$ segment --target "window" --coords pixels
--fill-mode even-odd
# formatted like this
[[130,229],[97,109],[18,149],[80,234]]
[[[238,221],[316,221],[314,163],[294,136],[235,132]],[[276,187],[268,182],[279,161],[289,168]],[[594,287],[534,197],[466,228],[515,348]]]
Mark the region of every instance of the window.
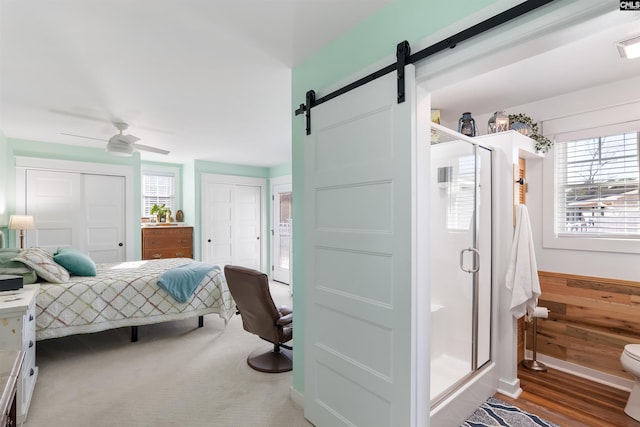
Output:
[[475,209],[475,185],[476,173],[475,156],[465,156],[458,158],[458,163],[455,168],[457,174],[452,177],[452,181],[448,188],[447,227],[450,230],[466,231],[471,229],[473,216]]
[[566,237],[574,237],[640,238],[640,215],[639,190],[640,175],[639,158],[639,132],[628,133],[556,143],[556,208],[555,217],[557,234]]
[[142,178],[142,196],[143,200],[142,215],[145,216],[151,216],[149,212],[153,204],[166,205],[174,213],[175,197],[175,186],[173,174],[161,174],[157,172],[144,172]]

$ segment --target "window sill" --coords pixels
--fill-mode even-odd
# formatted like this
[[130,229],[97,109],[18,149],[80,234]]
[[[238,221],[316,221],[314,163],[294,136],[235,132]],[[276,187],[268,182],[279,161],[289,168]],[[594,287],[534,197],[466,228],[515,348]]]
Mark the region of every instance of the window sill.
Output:
[[567,236],[549,235],[546,232],[543,238],[543,248],[548,249],[578,250],[583,251],[593,251],[619,253],[640,254],[640,239],[627,238],[623,239],[609,238],[592,238],[579,236],[571,237]]

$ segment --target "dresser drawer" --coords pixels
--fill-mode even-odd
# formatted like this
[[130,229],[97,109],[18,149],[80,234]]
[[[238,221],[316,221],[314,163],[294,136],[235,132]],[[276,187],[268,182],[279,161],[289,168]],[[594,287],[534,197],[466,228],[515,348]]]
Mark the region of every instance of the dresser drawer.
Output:
[[145,249],[143,252],[143,259],[148,260],[152,259],[171,258],[193,258],[192,248],[164,248],[162,249]]
[[170,229],[156,228],[148,229],[143,229],[142,239],[145,247],[150,248],[182,247],[190,247],[192,243],[192,227],[182,227],[180,228]]
[[142,259],[153,259],[182,257],[193,258],[193,227],[149,227],[142,229]]
[[[30,305],[26,313],[23,317],[23,346],[25,346],[30,340],[35,342],[36,321],[35,320],[35,299]],[[26,351],[26,347],[22,349]]]

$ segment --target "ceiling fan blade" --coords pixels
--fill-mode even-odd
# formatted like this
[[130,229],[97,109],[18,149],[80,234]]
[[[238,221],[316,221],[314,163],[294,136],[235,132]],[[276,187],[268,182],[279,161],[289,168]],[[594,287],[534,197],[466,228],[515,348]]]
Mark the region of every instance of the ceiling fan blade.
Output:
[[129,144],[133,144],[141,139],[137,137],[129,134],[130,135],[118,135],[118,140],[125,143]]
[[165,150],[153,147],[137,144],[132,144],[135,149],[152,152],[165,155],[170,153],[170,151]]
[[104,141],[109,141],[105,139],[91,137],[87,136],[73,134],[65,133],[60,133],[63,135],[76,137],[80,138],[91,139],[106,142]]

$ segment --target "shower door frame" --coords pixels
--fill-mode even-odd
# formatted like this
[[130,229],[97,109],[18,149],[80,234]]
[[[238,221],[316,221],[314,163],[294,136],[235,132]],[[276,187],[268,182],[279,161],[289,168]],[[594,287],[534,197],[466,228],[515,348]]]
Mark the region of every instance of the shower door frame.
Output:
[[[456,392],[465,384],[482,372],[484,367],[493,362],[493,333],[494,327],[493,304],[494,295],[493,278],[493,265],[491,260],[493,255],[493,186],[494,149],[438,124],[430,123],[432,128],[460,140],[460,143],[472,144],[474,161],[474,184],[473,229],[470,233],[473,237],[473,247],[466,249],[474,253],[471,271],[466,270],[463,266],[463,254],[460,255],[460,268],[464,271],[471,273],[472,295],[471,356],[471,364],[470,371],[461,378],[454,382],[434,399],[434,396],[430,396],[430,405],[432,411]],[[488,297],[489,303],[488,313],[489,337],[487,359],[479,363],[478,348],[479,344],[480,264],[483,258],[481,255],[489,257],[488,276],[484,279],[489,287]],[[481,241],[480,228],[482,216],[480,188],[482,183],[481,178],[482,168],[488,168],[488,177],[491,191],[487,201],[489,209],[487,221],[492,227],[483,234],[490,240],[488,247],[483,252],[477,252]],[[487,150],[489,157],[489,165],[483,165],[480,161],[480,150]],[[430,168],[436,168],[431,162]]]

